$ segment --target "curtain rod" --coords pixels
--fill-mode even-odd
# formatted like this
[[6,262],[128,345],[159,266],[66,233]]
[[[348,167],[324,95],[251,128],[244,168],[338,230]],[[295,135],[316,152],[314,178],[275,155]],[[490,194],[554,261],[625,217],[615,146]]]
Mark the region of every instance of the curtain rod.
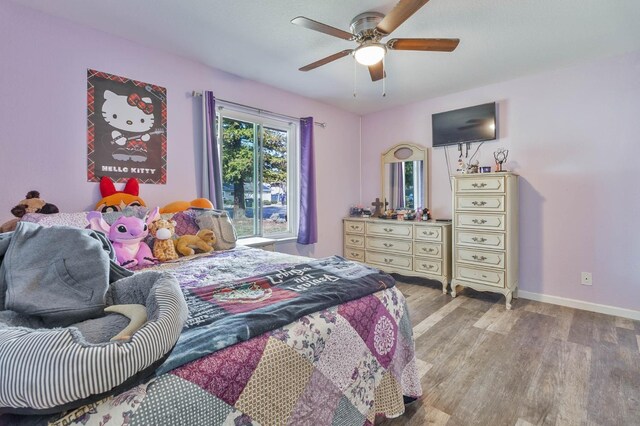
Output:
[[[296,120],[300,120],[300,118],[274,112],[267,110],[254,107],[227,100],[216,98],[218,100],[225,103],[236,106],[253,110],[259,113],[266,113],[290,119]],[[196,91],[192,91],[192,97],[202,97],[204,93]],[[327,126],[327,122],[315,122],[314,120],[314,124],[323,128]]]

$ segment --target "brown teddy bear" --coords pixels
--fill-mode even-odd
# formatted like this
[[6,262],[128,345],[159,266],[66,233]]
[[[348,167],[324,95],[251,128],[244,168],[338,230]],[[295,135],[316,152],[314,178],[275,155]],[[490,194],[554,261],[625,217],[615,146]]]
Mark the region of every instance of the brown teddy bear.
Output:
[[206,229],[202,229],[195,235],[184,235],[175,240],[176,250],[184,256],[190,256],[195,253],[194,248],[198,249],[205,253],[211,252],[216,241],[216,237],[212,230]]
[[34,213],[49,214],[58,213],[59,211],[58,207],[53,204],[48,203],[41,199],[38,191],[33,190],[28,192],[25,199],[19,202],[16,206],[11,209],[11,213],[16,217],[5,223],[0,226],[0,233],[14,231],[19,220],[27,213]]
[[163,262],[174,260],[178,258],[172,238],[175,232],[176,222],[172,220],[158,219],[151,223],[149,230],[150,234],[155,238],[153,246],[153,253],[154,257]]

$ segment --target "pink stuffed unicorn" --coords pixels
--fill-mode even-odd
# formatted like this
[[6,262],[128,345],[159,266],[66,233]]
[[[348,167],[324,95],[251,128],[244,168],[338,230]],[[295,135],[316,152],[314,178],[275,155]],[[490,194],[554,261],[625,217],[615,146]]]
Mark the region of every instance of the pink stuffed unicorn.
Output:
[[155,263],[155,259],[148,245],[142,241],[148,236],[148,225],[159,217],[159,208],[155,208],[144,220],[136,217],[132,217],[120,216],[110,227],[104,219],[101,212],[95,211],[90,212],[86,215],[92,229],[104,233],[112,243],[115,250],[117,261],[122,267],[128,267],[149,265]]

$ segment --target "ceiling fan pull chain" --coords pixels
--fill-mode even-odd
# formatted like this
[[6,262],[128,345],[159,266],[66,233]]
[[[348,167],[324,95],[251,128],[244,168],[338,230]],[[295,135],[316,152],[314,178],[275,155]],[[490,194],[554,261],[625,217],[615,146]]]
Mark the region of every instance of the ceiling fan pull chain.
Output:
[[383,55],[382,61],[383,67],[383,79],[382,77],[383,84],[382,98],[386,97],[386,59]]
[[353,61],[354,67],[354,82],[353,97],[356,98],[357,96],[357,63],[355,59],[355,57]]

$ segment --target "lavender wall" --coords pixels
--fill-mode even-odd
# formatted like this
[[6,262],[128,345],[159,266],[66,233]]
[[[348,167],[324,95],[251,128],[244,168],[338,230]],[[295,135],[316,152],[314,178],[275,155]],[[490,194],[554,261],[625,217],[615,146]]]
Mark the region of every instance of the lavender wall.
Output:
[[[495,148],[504,147],[510,150],[508,168],[521,175],[520,224],[521,228],[520,281],[521,290],[625,308],[640,310],[640,241],[638,227],[640,216],[640,194],[638,188],[638,160],[640,156],[640,52],[624,56],[484,87],[366,116],[363,120],[362,143],[363,147],[362,166],[363,198],[368,201],[379,195],[379,153],[394,144],[405,140],[431,147],[431,114],[492,101],[499,101],[499,140],[484,144],[480,150],[480,165],[492,165]],[[443,147],[431,150],[431,205],[436,217],[451,218],[451,195]],[[580,285],[580,271],[593,272],[593,287]],[[457,160],[457,149],[453,147],[449,150],[452,172]]]
[[168,185],[141,185],[141,195],[149,205],[163,205],[171,201],[194,198],[199,195],[199,169],[200,102],[190,96],[192,90],[211,89],[218,97],[294,116],[313,116],[318,121],[328,122],[326,129],[316,128],[316,155],[318,176],[319,226],[320,241],[313,247],[296,246],[293,242],[282,246],[283,250],[317,256],[341,253],[340,219],[359,195],[358,185],[344,185],[359,181],[358,169],[351,166],[359,163],[359,116],[302,97],[216,70],[186,59],[149,48],[3,1],[0,8],[0,222],[11,218],[10,210],[30,189],[39,189],[43,198],[58,205],[62,211],[76,211],[90,209],[100,197],[97,183],[86,183],[86,69],[91,68],[165,86],[168,92]]

